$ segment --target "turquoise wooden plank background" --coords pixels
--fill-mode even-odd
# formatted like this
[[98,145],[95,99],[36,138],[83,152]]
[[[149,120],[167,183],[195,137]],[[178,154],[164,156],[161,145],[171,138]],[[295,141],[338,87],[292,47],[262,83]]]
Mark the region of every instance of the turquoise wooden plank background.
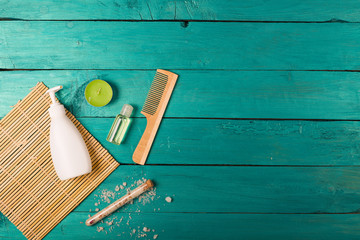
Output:
[[358,47],[360,32],[358,24],[330,23],[259,23],[237,22],[193,22],[186,24],[179,22],[147,22],[107,21],[103,22],[95,21],[3,21],[0,28],[0,50],[3,54],[0,68],[47,69],[156,69],[159,65],[169,69],[202,69],[291,70],[355,70],[360,68],[360,51]]
[[[339,119],[353,120],[360,119],[359,94],[360,84],[359,80],[360,72],[308,71],[234,71],[212,70],[172,70],[185,79],[178,83],[173,94],[173,98],[165,114],[166,117],[199,118],[244,118],[267,119]],[[3,97],[0,106],[0,116],[4,116],[10,110],[10,106],[27,93],[29,89],[39,81],[44,81],[50,86],[63,84],[67,91],[59,94],[62,101],[77,117],[114,117],[121,109],[122,104],[127,102],[139,107],[133,116],[144,117],[140,112],[153,78],[154,70],[62,70],[42,71],[7,71],[2,73],[2,78],[8,80],[0,82],[0,93]],[[83,97],[83,92],[88,82],[96,78],[105,78],[116,90],[116,99],[103,108],[90,108]],[[16,91],[19,95],[15,95],[12,91]],[[14,81],[19,83],[14,85]]]
[[[45,239],[154,239],[162,239],[359,239],[360,179],[360,98],[359,3],[353,0],[341,1],[289,1],[277,0],[261,1],[177,0],[125,1],[121,0],[27,1],[0,1],[0,118],[40,80],[50,87],[61,84],[65,87],[58,95],[59,99],[122,165],[48,235]],[[140,111],[157,67],[167,69],[180,75],[146,166],[135,166],[130,158],[147,123]],[[120,223],[112,226],[100,222],[105,231],[98,232],[96,227],[86,227],[83,223],[96,207],[102,208],[108,204],[100,196],[108,192],[112,201],[124,194],[125,190],[115,191],[115,187],[124,182],[130,184],[143,177],[154,179],[156,183],[156,195],[146,203],[136,201],[122,209],[106,220]],[[132,125],[124,144],[117,146],[108,143],[105,139],[114,117],[126,102],[135,106]],[[82,97],[86,83],[97,78],[107,80],[115,90],[114,98],[108,106],[100,108],[90,107]],[[0,238],[25,239],[22,235],[4,216],[0,214]],[[175,201],[168,203],[163,199],[169,195]],[[144,233],[143,226],[155,230]]]
[[127,1],[119,0],[84,1],[86,0],[69,1],[54,0],[34,1],[9,0],[3,2],[0,11],[1,17],[13,19],[44,20],[70,20],[74,19],[81,20],[87,19],[134,20],[210,20],[245,21],[349,21],[358,22],[360,9],[358,1],[354,0],[339,1],[333,0],[320,0],[316,1],[306,0],[295,0],[291,1],[275,0],[270,0],[266,1],[260,0],[227,1],[211,0],[186,1],[182,0],[169,1],[163,0],[140,1],[132,0]]

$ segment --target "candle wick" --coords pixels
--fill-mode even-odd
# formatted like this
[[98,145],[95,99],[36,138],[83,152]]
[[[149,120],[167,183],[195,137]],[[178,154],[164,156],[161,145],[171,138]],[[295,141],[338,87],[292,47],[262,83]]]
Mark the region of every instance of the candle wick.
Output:
[[97,95],[99,95],[101,90],[101,88],[99,88],[97,92]]

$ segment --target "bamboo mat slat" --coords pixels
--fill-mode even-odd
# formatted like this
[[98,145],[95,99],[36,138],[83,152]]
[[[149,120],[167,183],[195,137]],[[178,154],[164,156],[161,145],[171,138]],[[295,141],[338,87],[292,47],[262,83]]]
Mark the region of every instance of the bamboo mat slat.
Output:
[[59,180],[54,169],[50,152],[49,137],[50,117],[47,111],[51,103],[50,97],[45,93],[48,88],[40,81],[25,98],[17,103],[13,108],[0,122],[0,211],[29,239],[42,239],[77,206],[112,172],[120,165],[115,160],[68,110],[67,115],[76,126],[84,138],[91,157],[93,168],[90,174],[63,181]]

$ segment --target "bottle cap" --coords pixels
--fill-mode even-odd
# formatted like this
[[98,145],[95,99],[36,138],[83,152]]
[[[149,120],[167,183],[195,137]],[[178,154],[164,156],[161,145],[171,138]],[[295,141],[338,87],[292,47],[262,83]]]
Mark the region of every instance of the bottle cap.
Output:
[[130,117],[132,113],[133,109],[133,107],[132,106],[128,104],[124,104],[120,113],[122,115],[128,117]]

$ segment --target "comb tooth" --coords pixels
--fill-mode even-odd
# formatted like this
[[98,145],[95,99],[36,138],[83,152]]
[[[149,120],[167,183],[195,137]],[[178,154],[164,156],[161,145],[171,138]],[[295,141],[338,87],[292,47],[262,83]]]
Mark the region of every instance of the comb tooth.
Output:
[[147,103],[146,106],[145,105],[143,109],[152,109],[156,110],[158,103]]
[[157,95],[158,93],[162,94],[162,93],[165,88],[164,86],[163,88],[162,88],[155,90],[150,91],[148,96]]
[[159,82],[161,81],[156,81],[155,83],[154,81],[152,88],[155,88],[161,86],[166,85],[167,81],[163,81]]
[[161,88],[165,87],[167,82],[163,82],[161,83],[153,83],[152,87],[150,88],[150,92],[151,91]]
[[150,91],[157,90],[165,87],[167,82],[163,82],[165,83],[157,84],[150,89]]
[[150,102],[160,100],[162,95],[163,90],[162,92],[161,90],[161,92],[158,93],[162,93],[161,94],[153,93],[149,94],[146,100],[146,101]]
[[142,111],[152,115],[155,114],[156,111],[159,104],[168,80],[168,76],[159,72],[158,71],[155,75],[154,79],[151,86],[147,97],[144,105]]
[[146,109],[148,112],[155,113],[156,111],[156,109],[154,108],[148,108]]
[[155,94],[159,92],[162,92],[164,90],[165,86],[164,87],[154,88],[149,91],[149,95],[150,94],[154,93]]
[[167,81],[163,81],[159,82],[161,81],[156,81],[156,83],[155,81],[150,89],[151,91],[151,89],[160,87],[166,85]]
[[150,89],[156,88],[159,87],[166,85],[167,81],[160,81],[162,82],[158,81],[155,81]]
[[161,99],[161,95],[154,95],[147,98],[148,103],[149,102],[151,102],[156,101]]
[[163,88],[157,91],[153,91],[149,92],[147,99],[150,99],[148,100],[156,98],[161,97],[161,95],[163,91],[165,88]]

